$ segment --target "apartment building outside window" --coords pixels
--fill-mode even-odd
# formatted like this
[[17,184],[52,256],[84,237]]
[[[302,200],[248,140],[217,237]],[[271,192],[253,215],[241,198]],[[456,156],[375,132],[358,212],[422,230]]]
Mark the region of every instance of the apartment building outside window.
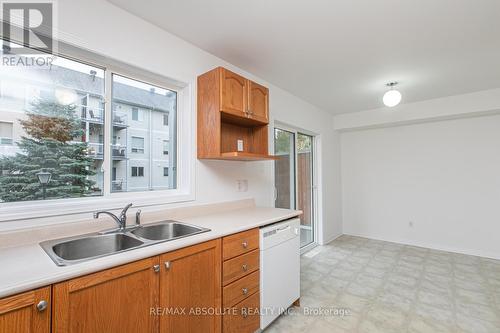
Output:
[[134,137],[134,136],[131,138],[132,142],[132,146],[131,150],[133,153],[137,153],[144,154],[144,138],[140,137]]
[[[147,83],[148,79],[139,80],[115,74],[109,69],[70,58],[58,56],[50,67],[0,66],[1,83],[0,112],[0,203],[42,200],[42,188],[35,174],[41,171],[51,172],[52,178],[46,189],[46,200],[102,196],[117,192],[144,191],[177,189],[176,119],[178,91]],[[166,176],[162,167],[166,165],[175,171]],[[171,154],[155,153],[160,149]],[[107,85],[111,92],[108,96],[105,92]],[[139,76],[141,71],[133,72]]]
[[164,140],[163,143],[163,155],[168,155],[169,153],[169,142],[168,140]]
[[131,172],[131,176],[134,177],[144,177],[144,167],[132,167]]
[[13,143],[13,123],[0,121],[0,145],[12,145]]

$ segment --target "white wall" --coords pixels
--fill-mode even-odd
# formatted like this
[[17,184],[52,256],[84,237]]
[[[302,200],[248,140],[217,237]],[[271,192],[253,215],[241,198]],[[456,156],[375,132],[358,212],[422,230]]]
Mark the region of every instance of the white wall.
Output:
[[[229,64],[214,56],[103,0],[76,1],[72,0],[58,0],[58,38],[63,41],[100,54],[194,86],[198,75],[220,65],[227,67],[269,87],[270,91],[270,103],[271,121],[278,120],[318,133],[323,147],[320,159],[322,168],[329,171],[323,177],[322,190],[329,203],[321,208],[320,215],[324,222],[321,239],[329,239],[341,232],[340,211],[340,188],[333,183],[340,178],[340,170],[335,150],[331,149],[335,139],[332,128],[333,116],[274,86]],[[216,202],[254,197],[259,205],[271,206],[273,202],[273,162],[257,162],[251,163],[219,161],[196,161],[196,203]],[[236,179],[249,179],[249,191],[245,193],[236,191]]]
[[[387,109],[373,112],[369,121],[358,114],[351,118],[344,116],[341,124],[358,125],[358,129],[341,133],[343,233],[354,235],[496,258],[500,259],[500,115],[493,115],[429,122],[427,108],[437,108],[442,111],[442,99],[421,104],[421,116],[417,120],[424,123],[394,126],[394,122],[386,122],[384,127],[373,129],[362,129],[367,124],[373,124],[372,120],[378,117],[377,112],[392,112]],[[401,107],[398,117],[404,119],[406,110],[418,110],[414,104]],[[452,100],[458,102],[447,105],[450,114],[454,105],[463,104],[464,99],[460,97]],[[472,98],[465,98],[469,102],[474,102]],[[414,227],[408,226],[411,220]]]

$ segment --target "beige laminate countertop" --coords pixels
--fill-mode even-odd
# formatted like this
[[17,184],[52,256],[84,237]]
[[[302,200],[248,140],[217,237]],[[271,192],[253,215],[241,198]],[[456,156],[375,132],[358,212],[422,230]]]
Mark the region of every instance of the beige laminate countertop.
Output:
[[153,256],[246,230],[298,216],[301,212],[292,210],[262,207],[246,207],[234,210],[212,213],[199,216],[176,219],[180,221],[211,229],[211,231],[175,240],[157,244],[72,265],[61,267],[56,265],[45,252],[38,243],[27,244],[22,246],[0,249],[0,297],[3,297],[45,286],[72,278]]

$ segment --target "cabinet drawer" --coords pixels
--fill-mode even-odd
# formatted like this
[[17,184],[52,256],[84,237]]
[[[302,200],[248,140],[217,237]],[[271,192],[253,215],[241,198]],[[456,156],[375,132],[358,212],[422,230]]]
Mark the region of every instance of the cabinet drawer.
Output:
[[255,228],[250,230],[227,236],[223,238],[223,261],[251,251],[255,249],[259,248],[259,229]]
[[259,291],[260,271],[258,270],[224,287],[223,292],[223,305],[226,309],[226,307],[230,307],[238,303],[254,293]]
[[259,269],[259,250],[257,249],[251,252],[237,257],[226,261],[223,264],[223,285],[225,286],[234,281],[246,275]]
[[223,333],[252,333],[259,329],[260,325],[259,307],[260,303],[259,293],[255,293],[232,308],[231,311],[223,316]]

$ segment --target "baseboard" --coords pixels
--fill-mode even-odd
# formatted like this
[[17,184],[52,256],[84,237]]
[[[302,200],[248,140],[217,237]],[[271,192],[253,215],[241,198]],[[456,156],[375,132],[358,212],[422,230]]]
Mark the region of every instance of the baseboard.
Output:
[[325,245],[333,241],[343,235],[342,233],[335,235],[332,237],[319,243],[321,245]]
[[492,253],[485,251],[467,249],[463,249],[450,247],[441,246],[433,244],[409,240],[393,239],[381,237],[377,237],[359,234],[351,233],[345,233],[345,235],[353,236],[371,239],[389,242],[405,245],[420,247],[435,250],[448,252],[475,256],[493,259],[500,260],[500,254],[496,253]]

